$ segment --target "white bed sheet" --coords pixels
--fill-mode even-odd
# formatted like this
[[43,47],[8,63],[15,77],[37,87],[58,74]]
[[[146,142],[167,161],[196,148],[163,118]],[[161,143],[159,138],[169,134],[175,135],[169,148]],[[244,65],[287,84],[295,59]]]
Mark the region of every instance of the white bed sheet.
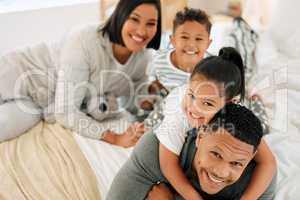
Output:
[[[82,151],[89,163],[96,176],[98,183],[98,188],[100,192],[102,199],[100,200],[104,200],[114,177],[120,168],[128,158],[132,150],[132,148],[127,149],[112,145],[104,142],[91,139],[84,137],[74,133],[75,139]],[[112,129],[118,133],[120,133],[125,130],[129,125],[133,118],[126,112],[121,118],[109,121],[113,124],[109,127],[115,127]]]
[[275,156],[277,161],[278,173],[276,195],[274,200],[299,200],[300,198],[300,149],[300,135],[296,133],[287,133],[277,132],[271,134],[265,138],[267,142]]

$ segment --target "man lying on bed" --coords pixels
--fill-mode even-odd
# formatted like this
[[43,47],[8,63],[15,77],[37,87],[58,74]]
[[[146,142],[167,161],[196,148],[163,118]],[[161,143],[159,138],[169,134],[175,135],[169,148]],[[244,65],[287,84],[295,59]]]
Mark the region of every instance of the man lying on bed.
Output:
[[[184,147],[181,153],[181,165],[187,177],[204,199],[221,200],[233,200],[240,199],[250,180],[255,166],[254,155],[263,135],[261,124],[257,117],[249,110],[242,106],[234,104],[227,104],[224,109],[215,115],[208,126],[189,131]],[[134,200],[153,199],[158,200],[181,199],[172,189],[160,171],[159,162],[159,142],[153,132],[149,132],[144,135],[136,146],[131,156],[118,173],[113,182],[106,199],[109,200]],[[260,199],[273,199],[275,186],[275,177],[272,182]]]

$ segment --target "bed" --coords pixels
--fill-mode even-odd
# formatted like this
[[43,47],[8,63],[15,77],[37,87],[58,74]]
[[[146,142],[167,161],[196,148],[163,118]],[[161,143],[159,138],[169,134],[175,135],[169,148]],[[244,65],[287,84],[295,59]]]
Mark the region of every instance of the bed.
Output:
[[[290,0],[286,1],[273,1],[274,4],[267,8],[272,9],[268,17],[268,25],[265,25],[266,21],[261,24],[254,20],[260,18],[257,16],[252,16],[254,19],[250,22],[257,25],[260,38],[257,44],[255,55],[257,66],[257,73],[255,77],[252,81],[252,90],[261,95],[267,108],[271,124],[271,132],[265,138],[270,147],[274,153],[277,160],[278,170],[278,183],[275,200],[296,200],[300,199],[300,162],[300,108],[297,104],[300,100],[300,53],[299,49],[300,45],[299,40],[296,36],[299,32],[300,26],[296,29],[298,11],[294,8],[300,8],[300,3],[295,0]],[[95,170],[102,196],[104,197],[114,176],[118,169],[130,153],[130,150],[125,150],[102,143],[88,140],[76,135],[76,140],[92,166]],[[212,31],[212,35],[213,43],[208,51],[215,55],[222,44],[222,40],[230,30],[231,22],[227,17],[214,16],[214,25]],[[246,18],[251,19],[251,11]],[[288,14],[281,10],[289,10]],[[264,11],[260,11],[259,15],[263,15]],[[283,24],[283,20],[290,23]],[[288,40],[285,35],[291,36]],[[281,30],[284,25],[284,32]],[[168,46],[166,43],[162,46]]]
[[[99,141],[89,139],[64,129],[57,124],[51,125],[42,122],[25,134],[14,140],[0,144],[1,159],[0,164],[0,199],[104,199],[114,176],[129,156],[133,149],[125,149]],[[276,20],[281,22],[285,20],[298,25],[296,18],[297,11],[291,7],[299,8],[300,4],[297,0],[287,0],[283,6],[280,2],[270,18],[274,18],[273,22],[265,31],[260,33],[260,39],[257,45],[256,58],[258,71],[252,85],[253,89],[262,96],[268,109],[268,113],[271,119],[271,132],[265,138],[276,157],[278,168],[278,183],[275,200],[296,200],[300,199],[300,143],[300,107],[298,103],[300,99],[300,53],[299,49],[300,45],[299,38],[299,24],[297,30],[290,30],[291,25],[284,27],[285,33],[290,36],[288,41],[282,34],[281,24],[276,24]],[[215,19],[212,35],[214,41],[209,51],[215,54],[222,45],[222,39],[230,27],[231,22],[223,18]],[[124,131],[131,121],[131,116],[125,112],[120,118],[110,121],[117,132]],[[290,9],[289,15],[279,14],[280,8]],[[50,158],[48,160],[41,160],[42,153]],[[20,159],[22,154],[28,156],[29,160]],[[29,149],[35,149],[32,154]]]

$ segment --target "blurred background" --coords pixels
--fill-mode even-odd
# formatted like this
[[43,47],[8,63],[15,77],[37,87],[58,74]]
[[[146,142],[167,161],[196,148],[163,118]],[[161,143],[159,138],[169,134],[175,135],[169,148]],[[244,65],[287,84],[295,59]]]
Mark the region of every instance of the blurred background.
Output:
[[[62,35],[75,26],[88,23],[96,23],[107,18],[113,10],[117,0],[30,0],[0,0],[0,50],[0,54],[14,48],[28,45],[42,41],[49,41],[58,40]],[[265,23],[268,13],[268,9],[271,0],[195,0],[162,0],[164,20],[163,23],[164,30],[169,30],[172,26],[172,20],[176,12],[186,6],[203,9],[210,14],[224,14],[228,13],[229,4],[236,3],[241,3],[245,17],[251,16],[248,21],[252,23],[254,27],[262,28],[260,26]],[[264,12],[264,16],[260,15]]]

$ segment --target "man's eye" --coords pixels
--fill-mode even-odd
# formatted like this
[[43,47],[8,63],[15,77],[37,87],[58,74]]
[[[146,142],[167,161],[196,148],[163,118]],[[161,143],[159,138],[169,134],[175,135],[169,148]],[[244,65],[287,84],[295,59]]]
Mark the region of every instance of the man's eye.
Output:
[[200,38],[196,38],[196,41],[202,41],[204,39]]
[[188,39],[188,37],[186,36],[181,36],[182,39]]
[[231,162],[230,164],[235,167],[243,167],[243,164],[239,162]]
[[219,159],[222,159],[222,157],[219,153],[212,151],[210,152],[214,155],[213,156]]

